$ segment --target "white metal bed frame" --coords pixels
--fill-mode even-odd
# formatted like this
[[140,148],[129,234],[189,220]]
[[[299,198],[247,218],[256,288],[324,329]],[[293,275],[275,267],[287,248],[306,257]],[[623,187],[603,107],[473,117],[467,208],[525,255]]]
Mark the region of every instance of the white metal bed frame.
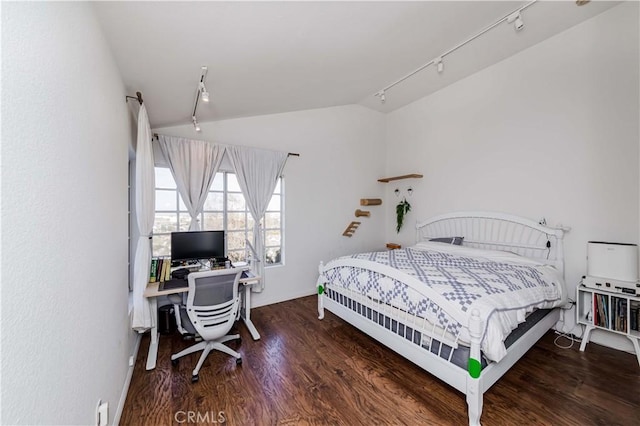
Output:
[[[473,310],[468,317],[462,317],[447,310],[448,300],[433,295],[423,296],[435,302],[451,320],[467,325],[471,338],[468,370],[463,369],[449,362],[454,350],[458,345],[458,335],[452,339],[443,331],[424,319],[407,314],[403,307],[392,307],[356,292],[336,286],[318,284],[318,303],[319,319],[323,319],[325,308],[466,395],[469,422],[471,426],[479,425],[483,402],[483,394],[541,338],[560,319],[560,309],[556,308],[525,333],[507,349],[507,355],[498,362],[490,362],[480,373],[481,339],[484,326],[477,310]],[[481,249],[510,251],[533,259],[543,259],[553,265],[563,274],[564,268],[563,243],[563,230],[545,226],[531,220],[501,213],[479,212],[457,212],[434,217],[416,225],[418,242],[440,237],[464,237],[463,245]],[[408,279],[400,273],[395,276],[385,271],[385,275],[403,282],[409,286],[410,290],[420,294],[423,287],[417,279]],[[320,273],[333,267],[351,264],[349,260],[337,259],[319,267]],[[447,359],[441,357],[443,343],[452,348]],[[432,342],[440,343],[436,352],[430,350]]]

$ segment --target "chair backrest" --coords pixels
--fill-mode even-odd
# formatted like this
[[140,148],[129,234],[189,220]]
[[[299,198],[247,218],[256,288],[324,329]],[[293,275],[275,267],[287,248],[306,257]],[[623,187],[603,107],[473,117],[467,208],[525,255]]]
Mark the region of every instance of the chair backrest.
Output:
[[197,332],[204,340],[214,340],[227,334],[235,321],[239,307],[240,299],[238,293],[239,280],[243,270],[239,268],[232,268],[190,273],[188,277],[189,288],[186,308],[188,316]]

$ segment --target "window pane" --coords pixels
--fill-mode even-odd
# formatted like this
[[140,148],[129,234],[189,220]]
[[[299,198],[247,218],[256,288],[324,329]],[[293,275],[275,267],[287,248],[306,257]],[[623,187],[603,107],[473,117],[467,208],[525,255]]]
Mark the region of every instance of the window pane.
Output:
[[204,211],[223,211],[224,206],[223,205],[223,192],[209,192],[205,201],[204,207]]
[[177,205],[177,198],[176,200],[177,190],[156,190],[155,197],[155,211],[176,211]]
[[224,230],[223,219],[223,213],[204,213],[204,219],[203,230]]
[[170,235],[154,235],[152,239],[152,256],[170,256]]
[[229,251],[227,255],[227,257],[232,261],[230,262],[235,262],[246,261],[245,255],[245,251],[243,250],[238,250],[236,251]]
[[228,213],[227,218],[227,230],[245,230],[246,226],[246,213],[242,212],[243,213]]
[[239,185],[235,174],[229,173],[228,172],[227,179],[227,191],[234,192],[241,192],[241,189]]
[[217,172],[209,190],[212,191],[223,191],[224,189],[224,175],[222,172]]
[[155,169],[155,184],[156,188],[176,189],[177,187],[174,180],[169,168],[157,167]]
[[280,247],[271,247],[266,249],[266,264],[272,264],[281,263]]
[[268,211],[280,211],[281,202],[280,201],[281,196],[279,195],[273,195],[271,199],[267,208]]
[[153,234],[168,233],[177,231],[177,213],[156,213],[155,218],[153,230]]
[[278,179],[274,190],[274,194],[281,194],[281,179]]
[[182,231],[188,231],[191,223],[191,216],[186,212],[184,213],[180,213],[179,216],[179,230]]
[[282,243],[280,241],[281,239],[281,234],[280,230],[266,230],[265,233],[266,246],[278,246]]
[[272,212],[270,213],[266,213],[265,216],[265,228],[281,228],[280,222],[280,218],[281,214],[278,212]]
[[244,198],[242,194],[235,193],[229,193],[227,199],[227,209],[230,211],[244,211],[246,210]]
[[245,245],[245,233],[242,231],[227,231],[227,247],[228,251],[231,250],[235,250],[244,249]]

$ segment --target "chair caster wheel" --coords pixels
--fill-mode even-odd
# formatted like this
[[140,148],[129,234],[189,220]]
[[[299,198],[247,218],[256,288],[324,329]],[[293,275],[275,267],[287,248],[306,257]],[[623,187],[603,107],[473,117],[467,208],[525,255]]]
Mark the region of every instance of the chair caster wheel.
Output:
[[242,358],[238,358],[237,357],[236,362],[237,365],[241,365],[242,363]]
[[172,359],[171,362],[172,366],[174,366],[174,367],[178,365],[179,363],[179,359]]
[[195,383],[199,381],[199,375],[193,375],[190,382]]

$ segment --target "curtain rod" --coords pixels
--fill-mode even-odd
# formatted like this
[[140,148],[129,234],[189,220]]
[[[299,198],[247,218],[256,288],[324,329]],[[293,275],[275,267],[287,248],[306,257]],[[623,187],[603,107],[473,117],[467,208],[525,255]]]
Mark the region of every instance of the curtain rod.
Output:
[[443,53],[436,58],[432,60],[394,82],[388,85],[374,94],[374,96],[383,98],[385,92],[431,65],[433,65],[440,61],[446,56],[450,54],[469,43],[510,18],[514,14],[521,12],[533,5],[538,0],[533,0],[528,3],[511,12],[471,37]]
[[140,91],[136,92],[136,97],[130,96],[125,96],[126,101],[128,102],[128,99],[134,99],[138,101],[141,106],[143,103],[142,95]]
[[[298,153],[294,153],[290,152],[286,155],[289,157],[291,156],[300,157],[300,154]],[[153,133],[153,138],[157,140],[159,140],[158,135],[157,133]]]

